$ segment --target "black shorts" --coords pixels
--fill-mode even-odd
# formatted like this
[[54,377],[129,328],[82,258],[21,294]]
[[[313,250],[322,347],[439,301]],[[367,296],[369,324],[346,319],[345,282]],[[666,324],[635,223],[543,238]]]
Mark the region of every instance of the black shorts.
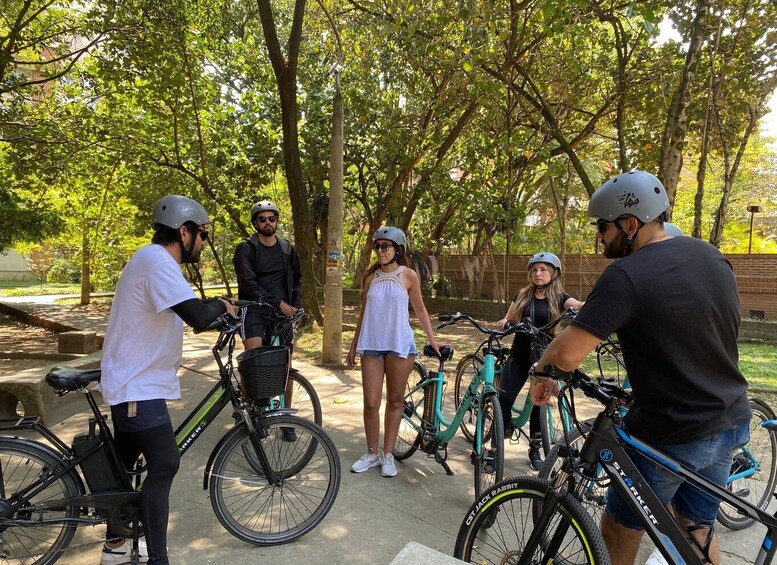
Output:
[[126,402],[110,407],[115,429],[125,432],[137,432],[172,423],[165,399],[149,400]]
[[[259,337],[262,338],[263,345],[272,345],[271,341],[278,322],[277,315],[266,307],[249,307],[244,317],[241,329],[241,337],[244,341],[249,338]],[[286,331],[282,332],[280,345],[284,345],[290,348],[293,348],[293,336],[290,328],[286,327]]]

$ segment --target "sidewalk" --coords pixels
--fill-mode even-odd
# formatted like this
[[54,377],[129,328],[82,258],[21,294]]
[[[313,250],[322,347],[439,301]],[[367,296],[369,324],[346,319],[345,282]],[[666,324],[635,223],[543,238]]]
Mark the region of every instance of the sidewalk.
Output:
[[[407,461],[397,463],[399,476],[389,479],[381,477],[377,468],[358,475],[349,472],[350,466],[364,451],[360,374],[358,370],[331,370],[295,360],[294,365],[314,384],[322,402],[324,426],[338,448],[343,474],[338,498],[331,512],[315,530],[297,542],[282,546],[259,548],[244,544],[224,531],[213,514],[207,492],[202,490],[203,472],[208,456],[220,437],[232,424],[226,409],[184,457],[172,489],[169,541],[171,562],[195,565],[210,563],[251,564],[268,560],[285,563],[327,565],[347,562],[389,564],[410,541],[451,556],[460,523],[474,497],[473,468],[469,461],[468,446],[460,435],[450,442],[448,461],[456,476],[447,476],[441,466],[418,452]],[[108,320],[91,316],[80,317],[74,309],[64,309],[51,304],[21,300],[0,299],[2,303],[77,329],[102,332]],[[741,532],[732,532],[717,525],[725,564],[752,563],[763,536],[763,529],[752,527]],[[182,387],[182,400],[170,404],[174,422],[180,422],[212,386],[212,379],[183,368],[179,373]],[[102,528],[80,528],[69,549],[59,562],[70,565],[97,564],[100,558]],[[187,333],[184,343],[184,366],[215,375],[215,364],[210,351],[216,334],[210,333],[195,336]],[[506,475],[529,474],[525,443],[506,445]],[[85,429],[86,416],[81,414],[53,427],[66,442]],[[637,563],[644,563],[652,548],[649,543],[644,545]]]

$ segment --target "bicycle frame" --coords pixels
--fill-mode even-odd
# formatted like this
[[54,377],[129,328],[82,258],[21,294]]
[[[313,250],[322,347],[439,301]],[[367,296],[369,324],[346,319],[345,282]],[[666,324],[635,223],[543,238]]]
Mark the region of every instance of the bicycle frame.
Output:
[[[447,444],[454,436],[474,400],[478,400],[488,393],[496,391],[493,385],[494,379],[495,356],[492,352],[485,355],[483,365],[477,372],[467,389],[460,405],[450,422],[442,415],[442,395],[445,382],[444,373],[438,371],[414,387],[409,395],[432,386],[435,392],[433,400],[432,421],[426,420],[414,410],[414,415],[421,423],[419,424],[409,415],[403,411],[403,418],[418,432],[425,433],[424,424],[431,424],[436,431],[435,441],[439,444]],[[483,414],[479,412],[476,428],[478,433],[483,428]],[[476,443],[483,434],[475,433]],[[481,445],[475,445],[475,449],[479,449]]]

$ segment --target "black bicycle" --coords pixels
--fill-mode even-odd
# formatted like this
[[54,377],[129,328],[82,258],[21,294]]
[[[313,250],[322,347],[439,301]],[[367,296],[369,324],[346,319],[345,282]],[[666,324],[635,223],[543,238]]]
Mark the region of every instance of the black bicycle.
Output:
[[631,450],[658,464],[668,473],[674,474],[700,490],[720,500],[742,516],[766,526],[766,534],[754,563],[760,565],[772,564],[777,547],[777,518],[724,488],[712,483],[655,448],[632,437],[617,424],[621,404],[630,400],[629,395],[619,386],[606,382],[596,382],[580,371],[566,373],[549,366],[545,370],[564,383],[562,394],[577,388],[604,406],[588,432],[579,451],[561,447],[562,468],[552,482],[532,477],[518,477],[501,482],[482,495],[469,509],[460,528],[456,543],[455,556],[473,563],[564,563],[609,564],[610,560],[601,533],[580,502],[584,490],[600,480],[601,470],[639,517],[647,533],[665,558],[672,563],[702,564],[705,549],[686,535],[640,474],[631,458]]
[[[241,319],[225,314],[210,325],[221,330],[212,350],[219,369],[219,380],[174,433],[182,456],[225,407],[231,404],[235,425],[218,441],[205,466],[203,488],[209,490],[212,507],[220,523],[235,537],[256,545],[273,545],[291,542],[315,528],[332,508],[339,489],[341,472],[338,454],[330,437],[314,422],[294,415],[294,409],[271,409],[271,398],[283,394],[288,371],[289,351],[284,347],[274,346],[252,350],[251,355],[238,360],[239,381],[234,370],[232,358]],[[35,417],[0,420],[0,432],[17,436],[0,438],[0,562],[46,564],[55,562],[67,548],[78,526],[108,524],[114,533],[132,539],[135,548],[142,531],[139,504],[143,467],[140,461],[134,470],[126,471],[118,458],[109,426],[87,385],[100,380],[100,369],[83,370],[61,367],[50,370],[45,380],[60,396],[77,391],[83,393],[92,412],[87,433],[75,437],[70,447]],[[17,434],[35,432],[49,443],[27,439]]]

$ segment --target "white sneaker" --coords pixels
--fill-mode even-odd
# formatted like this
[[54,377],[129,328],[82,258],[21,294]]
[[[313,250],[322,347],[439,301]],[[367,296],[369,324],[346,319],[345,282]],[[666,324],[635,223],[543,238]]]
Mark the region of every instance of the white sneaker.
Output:
[[[131,562],[131,558],[132,540],[125,539],[124,544],[117,548],[110,548],[104,544],[101,559],[101,565],[112,565],[127,564]],[[149,559],[148,554],[147,546],[144,539],[139,539],[138,547],[139,559],[140,563],[147,563]]]
[[647,560],[645,565],[668,565],[668,563],[661,553],[659,549],[655,548]]
[[382,462],[381,471],[382,476],[387,477],[393,477],[397,475],[397,469],[395,464],[394,457],[393,453],[388,453],[384,455]]
[[351,471],[355,473],[362,473],[373,467],[381,465],[383,458],[383,452],[379,450],[375,453],[370,453],[369,451],[360,457],[351,467]]

